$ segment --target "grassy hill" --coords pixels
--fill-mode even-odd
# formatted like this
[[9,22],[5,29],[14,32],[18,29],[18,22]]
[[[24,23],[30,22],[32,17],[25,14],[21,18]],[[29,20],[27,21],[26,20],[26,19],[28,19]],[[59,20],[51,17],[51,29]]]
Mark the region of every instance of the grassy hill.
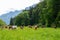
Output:
[[7,24],[2,20],[0,18],[0,26],[3,26]]

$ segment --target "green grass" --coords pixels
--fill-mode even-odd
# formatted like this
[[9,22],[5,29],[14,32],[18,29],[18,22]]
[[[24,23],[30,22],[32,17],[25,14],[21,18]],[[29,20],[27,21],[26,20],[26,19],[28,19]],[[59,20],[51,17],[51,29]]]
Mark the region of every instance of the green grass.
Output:
[[36,30],[28,28],[24,28],[23,30],[19,28],[20,29],[12,30],[5,29],[1,30],[0,28],[0,40],[60,40],[60,28],[55,29],[53,28],[39,28]]

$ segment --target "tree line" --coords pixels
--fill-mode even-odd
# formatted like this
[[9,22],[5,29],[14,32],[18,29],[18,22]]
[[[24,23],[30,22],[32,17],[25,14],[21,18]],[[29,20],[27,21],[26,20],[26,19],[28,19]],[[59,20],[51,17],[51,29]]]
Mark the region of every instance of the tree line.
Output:
[[29,7],[29,10],[25,10],[27,9],[23,10],[23,12],[16,16],[17,17],[11,18],[10,23],[10,25],[16,25],[21,26],[22,25],[26,26],[31,25],[38,25],[42,27],[44,24],[44,27],[51,27],[55,26],[56,27],[60,27],[60,0],[44,0],[39,3],[34,7],[33,6]]

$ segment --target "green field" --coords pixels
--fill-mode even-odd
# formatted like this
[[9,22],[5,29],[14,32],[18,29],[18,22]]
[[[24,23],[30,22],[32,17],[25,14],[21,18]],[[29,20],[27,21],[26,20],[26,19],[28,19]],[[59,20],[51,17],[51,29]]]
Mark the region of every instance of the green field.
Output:
[[39,28],[36,30],[29,28],[24,28],[23,30],[19,28],[14,30],[4,29],[0,29],[0,40],[60,40],[60,28],[55,29],[53,28]]

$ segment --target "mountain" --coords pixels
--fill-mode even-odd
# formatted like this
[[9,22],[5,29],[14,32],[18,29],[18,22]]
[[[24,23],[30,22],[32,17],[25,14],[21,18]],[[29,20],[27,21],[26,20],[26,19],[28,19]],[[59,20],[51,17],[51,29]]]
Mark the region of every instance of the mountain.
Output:
[[1,19],[5,22],[6,22],[7,26],[10,22],[10,18],[17,16],[18,14],[22,12],[22,10],[14,10],[16,11],[11,11],[8,13],[1,15],[0,18]]

